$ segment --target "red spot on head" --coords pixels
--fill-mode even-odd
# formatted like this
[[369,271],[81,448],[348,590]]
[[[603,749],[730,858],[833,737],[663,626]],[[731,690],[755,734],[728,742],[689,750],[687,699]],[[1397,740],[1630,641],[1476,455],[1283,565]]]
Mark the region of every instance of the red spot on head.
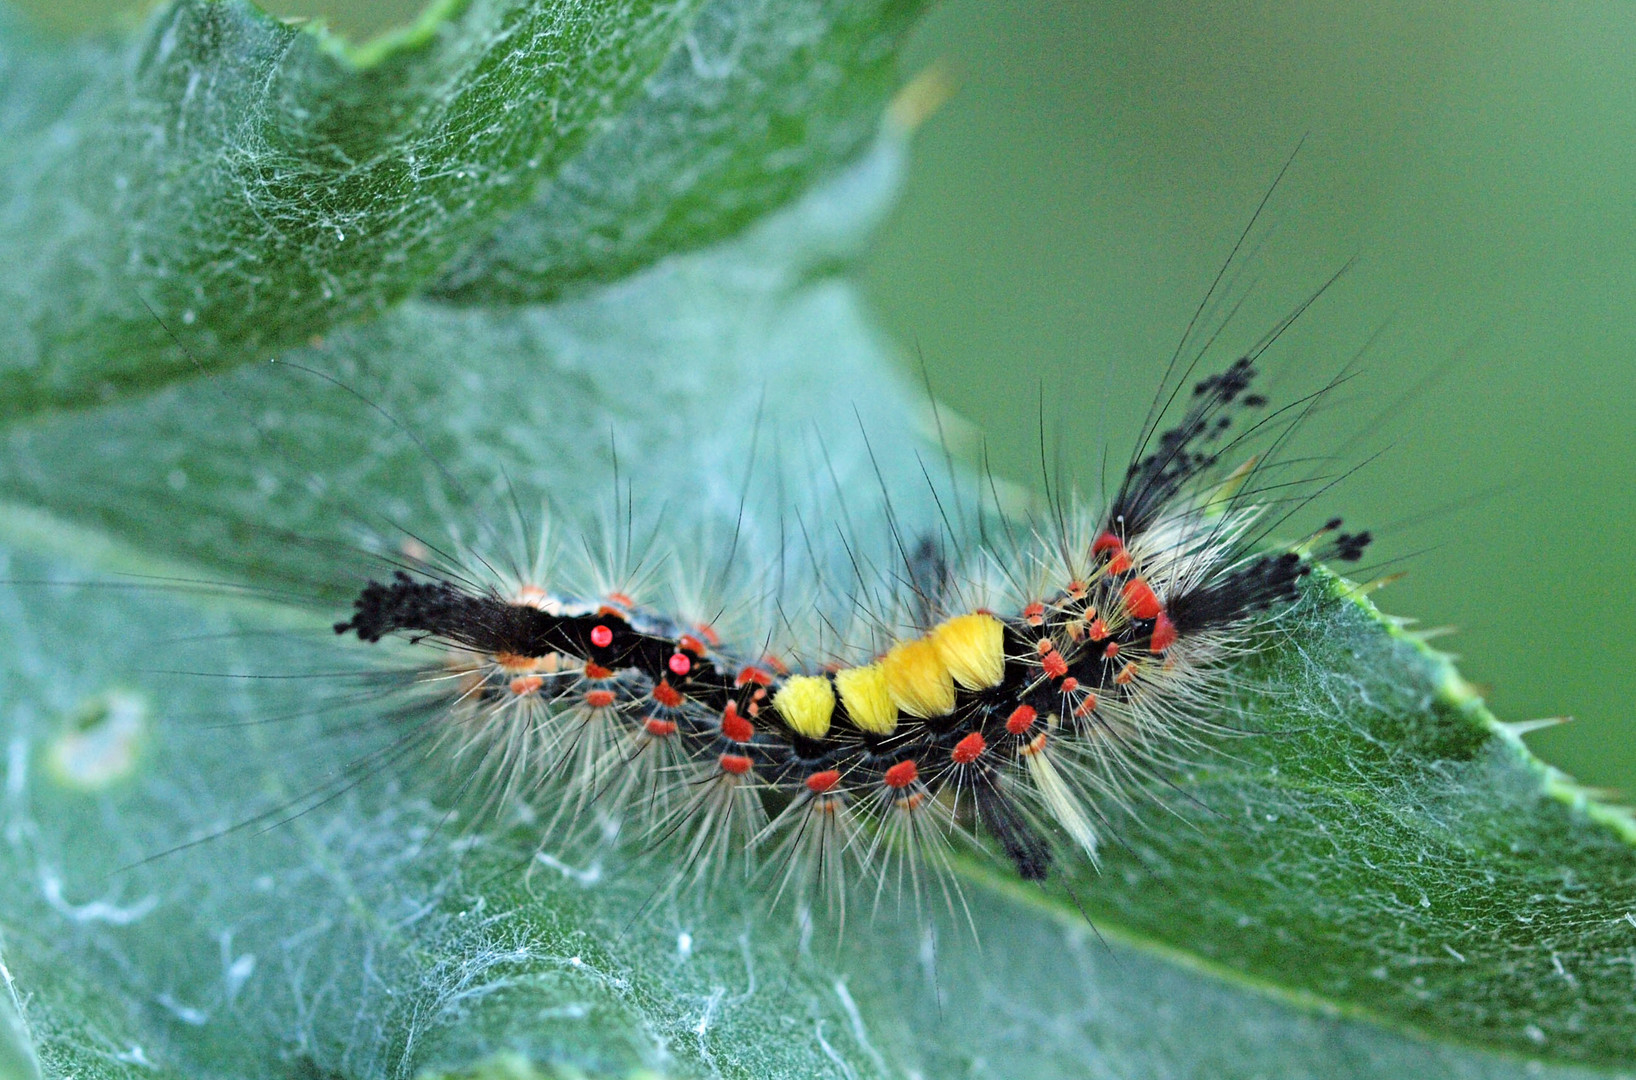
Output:
[[738,713],[737,703],[729,702],[723,711],[720,727],[723,736],[732,741],[742,743],[749,742],[754,734],[754,725]]
[[1009,733],[1015,735],[1020,735],[1027,731],[1035,722],[1037,715],[1036,710],[1031,706],[1024,704],[1015,708],[1006,721],[1005,727]]
[[837,786],[841,778],[841,773],[837,770],[832,769],[810,774],[805,781],[805,785],[809,791],[815,794],[827,793]]
[[703,656],[707,650],[701,641],[691,635],[684,634],[680,636],[678,644],[681,650],[691,653],[695,656]]
[[986,741],[980,732],[971,732],[965,736],[951,749],[950,756],[954,762],[961,765],[969,765],[986,751]]
[[644,722],[644,729],[651,737],[663,738],[675,734],[678,726],[675,722],[654,717],[648,717]]
[[509,688],[512,694],[522,696],[536,692],[543,686],[544,680],[538,676],[515,677],[510,681]]
[[613,674],[612,670],[594,663],[587,662],[584,667],[584,677],[591,680],[601,680],[610,678]]
[[905,760],[897,763],[886,770],[883,777],[883,782],[887,787],[895,789],[903,789],[914,783],[918,777],[918,768],[914,760]]
[[1071,694],[1078,690],[1079,686],[1078,679],[1071,677],[1063,679],[1059,689],[1062,694]]
[[1036,626],[1042,625],[1044,620],[1044,602],[1036,601],[1027,605],[1023,611],[1023,618],[1029,625]]
[[709,624],[702,623],[696,625],[695,629],[703,640],[708,642],[712,646],[720,647],[721,639],[717,631]]
[[667,666],[671,673],[679,677],[685,676],[691,671],[693,664],[692,659],[683,652],[672,653],[667,662]]
[[670,708],[680,707],[683,701],[683,695],[666,681],[662,680],[651,690],[651,697],[661,705]]
[[1118,553],[1124,551],[1124,544],[1122,540],[1110,532],[1103,532],[1094,541],[1091,548],[1091,552],[1093,556],[1108,552]]
[[1177,629],[1167,614],[1161,611],[1156,617],[1151,636],[1150,645],[1151,650],[1155,652],[1164,652],[1176,643],[1178,635]]
[[735,678],[735,686],[740,687],[753,683],[759,686],[766,686],[771,684],[773,677],[769,672],[753,666],[746,666],[740,670]]
[[738,776],[749,772],[753,765],[752,758],[743,755],[733,754],[721,754],[718,760],[721,768],[727,774]]
[[1053,679],[1063,678],[1067,675],[1069,668],[1067,661],[1060,652],[1054,651],[1045,655],[1041,660],[1042,667],[1048,676]]
[[586,705],[592,708],[606,708],[612,706],[615,700],[615,694],[612,690],[599,689],[588,691],[584,697]]
[[1115,641],[1110,641],[1104,650],[1104,657],[1110,659],[1116,657],[1120,651],[1120,647],[1119,643]]
[[1150,585],[1143,578],[1133,578],[1125,583],[1121,590],[1125,608],[1131,616],[1138,619],[1153,619],[1161,613],[1162,606]]
[[613,642],[613,632],[608,626],[599,624],[591,629],[590,638],[593,645],[598,648],[607,648]]

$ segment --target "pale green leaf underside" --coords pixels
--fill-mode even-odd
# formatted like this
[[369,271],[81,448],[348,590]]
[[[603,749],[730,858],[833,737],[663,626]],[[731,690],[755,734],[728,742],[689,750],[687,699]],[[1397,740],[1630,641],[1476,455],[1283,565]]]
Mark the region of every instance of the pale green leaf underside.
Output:
[[[923,410],[832,268],[852,257],[892,195],[902,149],[888,138],[844,175],[736,237],[554,301],[505,310],[414,301],[283,357],[338,376],[405,421],[450,475],[366,404],[309,374],[259,364],[219,378],[179,380],[168,356],[131,354],[145,391],[70,411],[12,402],[0,452],[0,578],[104,582],[86,586],[0,585],[0,740],[6,751],[0,832],[0,951],[18,994],[0,993],[0,1065],[84,1077],[523,1075],[587,1076],[1610,1077],[1632,1056],[1636,865],[1621,823],[1581,806],[1461,694],[1450,670],[1349,601],[1318,589],[1242,675],[1249,736],[1174,778],[1185,797],[1125,828],[1101,875],[1077,873],[1071,884],[1111,943],[1105,948],[1065,897],[1025,887],[977,855],[959,869],[981,945],[947,917],[855,910],[839,947],[729,889],[649,907],[661,869],[619,852],[517,870],[537,838],[528,829],[463,831],[434,768],[388,769],[277,829],[246,829],[116,874],[117,868],[333,783],[337,765],[382,742],[366,701],[347,713],[289,716],[346,688],[313,673],[353,671],[376,653],[342,646],[321,626],[355,578],[334,576],[342,558],[289,535],[354,543],[388,517],[433,531],[492,512],[502,474],[530,506],[547,495],[576,526],[610,508],[617,466],[622,501],[684,549],[718,550],[736,534],[747,559],[767,559],[804,526],[831,574],[882,541],[882,487],[909,534],[936,521],[921,463]],[[64,728],[98,702],[137,702],[130,775],[89,786],[61,764]],[[148,589],[121,568],[334,596],[310,609],[259,596]],[[163,669],[308,676],[283,682],[166,674]],[[511,258],[498,240],[482,248],[502,284]],[[225,333],[201,315],[185,336]],[[339,310],[302,314],[328,329]]]

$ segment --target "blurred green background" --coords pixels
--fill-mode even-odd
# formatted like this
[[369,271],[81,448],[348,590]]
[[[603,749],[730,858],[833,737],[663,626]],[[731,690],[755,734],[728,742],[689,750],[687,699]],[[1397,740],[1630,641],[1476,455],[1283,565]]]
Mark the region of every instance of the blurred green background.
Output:
[[[1326,420],[1350,461],[1384,453],[1323,502],[1385,535],[1380,555],[1409,576],[1376,596],[1383,609],[1457,631],[1441,640],[1506,720],[1572,714],[1579,722],[1529,736],[1541,755],[1590,783],[1636,792],[1636,566],[1630,558],[1636,443],[1636,32],[1625,4],[1405,3],[1371,5],[950,0],[924,22],[907,71],[940,59],[951,65],[959,92],[919,133],[906,195],[863,273],[885,327],[922,359],[938,396],[983,431],[997,472],[1037,488],[1041,397],[1053,456],[1088,489],[1098,487],[1105,441],[1122,453],[1181,330],[1272,177],[1303,136],[1307,142],[1268,216],[1275,229],[1239,284],[1251,296],[1229,340],[1249,341],[1351,256],[1358,265],[1300,324],[1280,358],[1287,371],[1328,374],[1372,339],[1361,377]],[[290,15],[324,11],[356,38],[411,16],[419,5],[405,0],[286,0],[268,5]],[[26,1],[66,27],[117,17],[107,3]]]

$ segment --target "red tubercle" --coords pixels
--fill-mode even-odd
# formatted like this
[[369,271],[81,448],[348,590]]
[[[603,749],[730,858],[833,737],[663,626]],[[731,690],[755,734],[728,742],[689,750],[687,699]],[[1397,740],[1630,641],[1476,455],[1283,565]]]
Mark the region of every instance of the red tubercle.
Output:
[[1109,642],[1105,648],[1103,654],[1105,658],[1112,659],[1118,656],[1120,651],[1120,646],[1118,642]]
[[734,742],[748,743],[754,735],[754,725],[738,713],[737,703],[729,702],[723,711],[720,728],[724,737]]
[[544,685],[544,679],[539,676],[526,676],[512,679],[509,684],[510,693],[519,696],[523,696],[537,692]]
[[677,708],[681,706],[684,699],[683,695],[666,681],[662,680],[652,690],[650,696],[659,704],[668,708]]
[[707,650],[703,642],[690,634],[682,634],[678,640],[678,650],[690,653],[696,657],[702,657]]
[[606,595],[607,600],[628,609],[637,607],[637,605],[633,598],[621,592],[611,592]]
[[599,624],[592,628],[590,635],[590,640],[593,646],[600,649],[609,647],[613,640],[613,632],[607,625]]
[[1127,662],[1114,679],[1115,683],[1121,685],[1127,685],[1134,680],[1138,670],[1138,665],[1134,662]]
[[692,670],[693,660],[683,652],[675,652],[667,659],[667,667],[672,674],[678,677],[684,677]]
[[769,672],[755,666],[746,666],[739,671],[735,678],[735,687],[742,687],[749,684],[754,684],[760,686],[768,686],[773,682],[774,676]]
[[1043,602],[1037,600],[1027,605],[1023,610],[1023,618],[1029,625],[1037,627],[1043,625],[1045,608]]
[[887,769],[883,777],[883,782],[887,787],[895,789],[903,789],[914,783],[918,778],[918,768],[916,762],[912,760],[905,760],[897,763]]
[[1162,605],[1150,585],[1143,578],[1133,578],[1125,583],[1121,590],[1125,608],[1132,617],[1139,619],[1154,619],[1163,611]]
[[971,732],[965,736],[951,749],[950,756],[955,763],[961,765],[969,765],[976,761],[986,750],[986,741],[980,732]]
[[736,776],[747,774],[753,766],[753,760],[747,756],[735,754],[722,754],[718,759],[719,764],[724,773]]
[[644,729],[648,735],[658,738],[668,737],[676,733],[678,727],[675,722],[655,717],[647,717],[644,722]]
[[698,623],[694,628],[699,636],[712,647],[719,647],[723,641],[714,627],[707,623]]
[[787,664],[779,658],[770,654],[762,656],[761,665],[779,675],[788,675],[790,670]]
[[1085,699],[1075,708],[1074,715],[1082,718],[1087,717],[1094,713],[1099,703],[1098,695],[1091,693],[1086,695]]
[[588,661],[584,666],[583,673],[585,678],[591,680],[604,680],[612,677],[613,671],[606,667]]
[[1105,621],[1099,617],[1092,620],[1088,629],[1088,635],[1092,641],[1098,641],[1105,640],[1111,635]]
[[807,789],[814,794],[824,794],[829,792],[837,786],[841,779],[841,774],[838,770],[830,769],[808,775],[804,782]]
[[1066,593],[1075,599],[1084,599],[1087,594],[1087,585],[1082,581],[1078,579],[1073,579],[1068,582],[1065,588]]
[[1008,732],[1013,735],[1020,735],[1027,731],[1035,722],[1037,715],[1036,711],[1031,705],[1024,704],[1016,707],[1007,719],[1005,725]]
[[1121,550],[1110,559],[1107,565],[1108,572],[1115,575],[1124,574],[1130,571],[1135,563],[1127,551]]
[[586,705],[591,708],[597,709],[611,707],[615,701],[615,694],[612,690],[600,689],[585,692],[584,698]]
[[1150,640],[1150,649],[1155,652],[1164,652],[1174,645],[1178,637],[1178,632],[1174,624],[1167,614],[1161,611],[1156,617]]
[[1096,556],[1106,552],[1118,553],[1125,550],[1125,546],[1122,540],[1110,532],[1103,532],[1093,542],[1091,548],[1092,555]]
[[1042,656],[1047,655],[1056,650],[1056,646],[1053,640],[1047,636],[1038,640],[1036,644],[1036,651]]
[[1062,694],[1072,694],[1079,689],[1079,681],[1075,678],[1071,676],[1062,680],[1059,690]]
[[1041,665],[1046,674],[1053,679],[1059,679],[1067,676],[1069,666],[1067,661],[1060,652],[1053,651],[1041,657]]

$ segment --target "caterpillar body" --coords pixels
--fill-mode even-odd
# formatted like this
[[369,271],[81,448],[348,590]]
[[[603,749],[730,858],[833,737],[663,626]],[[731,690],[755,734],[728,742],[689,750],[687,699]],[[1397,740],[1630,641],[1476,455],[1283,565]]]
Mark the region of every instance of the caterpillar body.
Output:
[[547,574],[497,575],[481,557],[440,570],[437,558],[416,559],[365,585],[335,632],[372,643],[395,635],[437,652],[413,680],[445,708],[437,721],[459,760],[499,797],[546,805],[553,826],[593,808],[621,821],[636,818],[645,841],[677,840],[695,875],[764,850],[782,874],[777,891],[821,885],[842,893],[848,865],[921,891],[924,870],[941,874],[951,839],[974,830],[987,834],[1024,879],[1044,879],[1064,846],[1094,860],[1109,811],[1218,727],[1227,660],[1248,645],[1264,612],[1294,601],[1315,557],[1356,561],[1371,539],[1332,520],[1301,549],[1260,550],[1270,501],[1260,458],[1231,469],[1225,455],[1266,431],[1270,417],[1236,423],[1269,403],[1253,390],[1254,354],[1194,384],[1176,423],[1159,433],[1154,422],[1104,512],[1061,516],[1003,557],[952,572],[938,543],[899,544],[916,615],[863,654],[804,665],[725,639],[711,624],[689,622],[613,589],[592,597],[559,593]]

